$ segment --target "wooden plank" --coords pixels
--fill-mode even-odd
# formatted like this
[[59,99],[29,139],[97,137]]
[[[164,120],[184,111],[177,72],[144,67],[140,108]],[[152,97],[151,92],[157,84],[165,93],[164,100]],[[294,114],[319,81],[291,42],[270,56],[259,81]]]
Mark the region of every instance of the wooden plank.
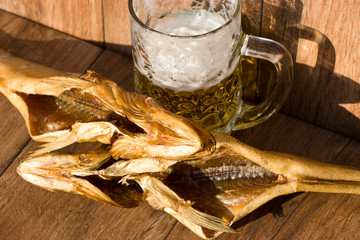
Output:
[[[17,17],[15,19],[13,15],[0,10],[0,19],[10,19],[10,22],[1,27],[0,34],[0,46],[5,50],[14,55],[55,68],[62,71],[82,74],[90,65],[102,50],[98,47],[56,31],[50,29],[33,22]],[[2,140],[0,142],[0,175],[22,148],[30,139],[25,126],[24,121],[18,112],[3,95],[0,95],[0,115],[2,119],[0,126],[0,135]],[[10,116],[6,118],[2,116]]]
[[9,13],[2,11],[1,10],[0,19],[0,24],[1,28],[5,26],[13,20],[17,18],[14,14]]
[[103,0],[104,18],[105,47],[131,56],[131,44],[130,21],[130,16],[128,8],[128,0],[113,1],[115,0]]
[[61,1],[37,0],[20,0],[16,1],[8,0],[0,1],[0,9],[2,9],[30,19],[34,21],[85,40],[91,41],[102,45],[104,40],[103,31],[102,4],[102,0],[83,0]]
[[[258,73],[258,68],[259,62],[257,59],[243,56],[240,61],[242,70],[241,73],[241,78],[243,99],[249,102],[254,103],[258,103],[258,86],[259,82]],[[261,24],[262,6],[262,1],[243,0],[241,11],[242,17],[241,19],[243,31],[247,34],[258,36],[261,34],[260,28]]]
[[359,36],[360,26],[356,20],[360,14],[359,0],[340,1],[332,0],[328,1],[294,0],[285,0],[279,1],[265,0],[262,24],[262,36],[276,40],[284,44],[291,52],[295,63],[294,68],[295,73],[293,89],[282,111],[296,117],[322,127],[356,139],[360,139],[360,69],[356,66],[360,65],[360,34]]
[[261,33],[260,27],[261,27],[262,6],[262,0],[260,1],[244,0],[242,1],[241,12],[242,16],[241,18],[243,31],[248,34],[259,36]]
[[91,67],[91,70],[93,70],[100,74],[104,77],[112,80],[116,82],[120,86],[125,89],[129,91],[134,91],[134,72],[132,58],[125,55],[119,54],[109,50],[105,50],[97,60]]

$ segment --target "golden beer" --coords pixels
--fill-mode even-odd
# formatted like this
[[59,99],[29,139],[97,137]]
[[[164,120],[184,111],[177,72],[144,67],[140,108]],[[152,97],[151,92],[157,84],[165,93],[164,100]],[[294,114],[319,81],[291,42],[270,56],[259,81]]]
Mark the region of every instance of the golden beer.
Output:
[[155,99],[162,105],[174,113],[190,119],[207,130],[220,129],[230,121],[239,111],[241,99],[240,65],[231,75],[216,85],[194,91],[176,91],[155,85],[152,81],[145,76],[135,67],[135,88],[138,93],[147,95]]
[[[242,30],[241,17],[241,8],[242,0],[222,0],[212,1],[172,0],[168,1],[154,0],[129,0],[129,8],[131,16],[131,33],[135,74],[135,86],[138,93],[148,95],[173,112],[192,120],[207,130],[229,133],[234,130],[238,130],[254,126],[264,121],[277,111],[281,106],[290,92],[292,82],[293,70],[292,57],[285,47],[275,41],[245,34]],[[248,88],[242,89],[241,82],[241,60],[243,56],[262,59],[269,61],[275,66],[276,74],[276,83],[271,91],[267,91],[259,104],[255,105],[246,103],[241,99],[252,100],[257,99],[256,83],[250,82],[246,74],[259,75],[257,69],[249,69],[245,64],[244,83]],[[265,86],[272,85],[272,81],[267,81]],[[249,89],[256,94],[249,95]]]
[[[148,25],[158,32],[145,31],[136,24],[132,26],[134,64],[135,70],[135,88],[138,93],[148,95],[173,112],[191,120],[208,130],[221,130],[235,119],[241,105],[241,89],[239,61],[240,57],[240,49],[242,45],[240,20],[226,24],[226,19],[219,13],[212,11],[205,11],[195,8],[188,11],[177,11],[160,18],[152,18]],[[228,13],[236,11],[237,4],[233,4],[232,10],[227,9]]]

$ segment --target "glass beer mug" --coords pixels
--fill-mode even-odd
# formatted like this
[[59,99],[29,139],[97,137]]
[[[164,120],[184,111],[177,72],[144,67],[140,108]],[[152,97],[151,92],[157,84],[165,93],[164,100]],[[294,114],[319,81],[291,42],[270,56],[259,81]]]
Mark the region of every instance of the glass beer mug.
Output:
[[[131,16],[131,30],[135,76],[134,77],[136,91],[141,94],[145,94],[155,99],[171,111],[192,120],[209,131],[221,131],[227,133],[253,126],[264,121],[279,109],[288,95],[292,84],[293,65],[291,55],[281,44],[271,40],[245,34],[242,30],[241,21],[241,0],[129,0],[129,8]],[[242,100],[241,71],[240,59],[242,55],[269,60],[274,64],[277,72],[276,84],[272,93],[265,101],[257,105],[248,105]]]

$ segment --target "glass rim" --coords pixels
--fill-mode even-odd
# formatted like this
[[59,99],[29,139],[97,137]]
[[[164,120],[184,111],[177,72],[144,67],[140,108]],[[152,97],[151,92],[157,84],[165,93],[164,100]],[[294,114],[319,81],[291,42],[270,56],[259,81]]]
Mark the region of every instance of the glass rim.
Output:
[[142,27],[152,32],[160,34],[166,36],[174,38],[187,39],[196,38],[200,38],[205,36],[214,34],[219,31],[224,27],[230,24],[239,14],[241,6],[241,0],[236,1],[238,2],[238,3],[234,13],[228,21],[227,21],[219,27],[215,29],[208,32],[196,35],[183,36],[179,35],[175,35],[162,32],[150,27],[140,20],[136,14],[133,7],[133,0],[128,0],[128,7],[131,17]]

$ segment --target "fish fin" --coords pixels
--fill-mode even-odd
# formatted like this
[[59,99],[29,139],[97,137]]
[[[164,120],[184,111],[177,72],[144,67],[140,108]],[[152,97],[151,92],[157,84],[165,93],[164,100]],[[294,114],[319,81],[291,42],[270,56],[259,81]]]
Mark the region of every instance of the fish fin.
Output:
[[51,142],[42,145],[39,150],[37,150],[30,155],[32,156],[36,156],[62,148],[63,148],[77,142],[81,143],[82,142],[99,142],[105,144],[110,144],[112,138],[115,133],[120,133],[115,125],[111,123],[107,122],[96,122],[80,123],[80,122],[74,124],[69,132],[56,139]]
[[237,233],[235,230],[228,226],[230,224],[220,218],[201,212],[191,207],[187,207],[180,211],[184,218],[188,219],[189,220],[195,224],[211,230],[225,232]]
[[29,157],[34,157],[39,156],[46,153],[51,152],[58,149],[63,148],[77,142],[77,140],[76,136],[73,132],[69,132],[69,133],[59,138],[52,142],[46,143],[40,146],[40,148],[31,153],[30,153]]
[[[229,227],[230,223],[225,221],[220,218],[205,213],[193,208],[191,201],[186,201],[179,196],[171,189],[158,179],[146,174],[135,176],[127,176],[123,178],[123,184],[130,180],[135,180],[140,185],[143,190],[143,200],[151,206],[156,209],[164,211],[174,217],[200,237],[205,238],[214,237],[219,232],[229,232],[236,233],[236,231]],[[204,230],[206,229],[216,232],[211,233]]]

